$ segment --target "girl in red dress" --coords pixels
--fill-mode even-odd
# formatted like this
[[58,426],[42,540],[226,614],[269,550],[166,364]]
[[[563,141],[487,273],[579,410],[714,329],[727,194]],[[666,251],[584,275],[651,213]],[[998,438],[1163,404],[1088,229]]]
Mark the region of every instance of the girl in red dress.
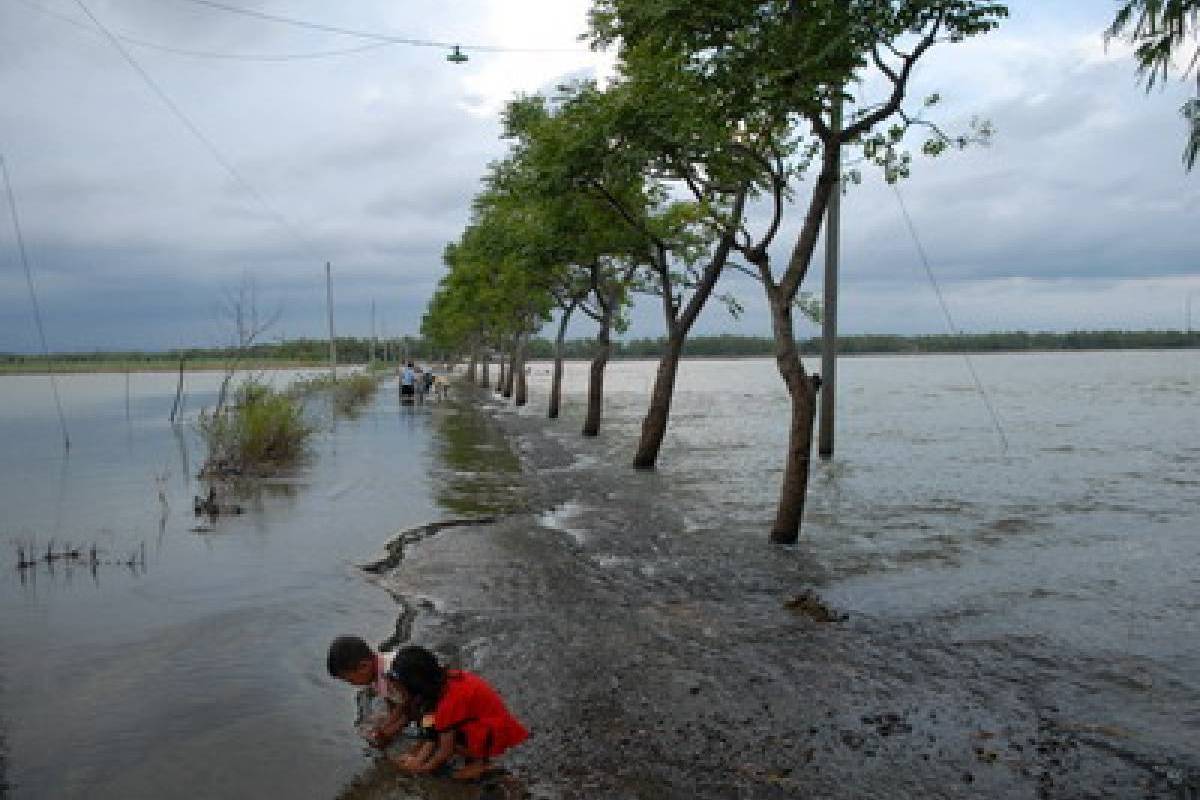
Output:
[[508,710],[500,696],[484,679],[470,672],[443,668],[431,652],[419,646],[409,646],[397,651],[387,674],[389,681],[412,700],[412,706],[421,709],[421,726],[426,732],[426,742],[412,752],[396,758],[394,763],[411,773],[430,773],[440,768],[456,754],[462,755],[467,763],[452,775],[460,780],[475,780],[489,769],[489,761],[528,738],[528,732]]

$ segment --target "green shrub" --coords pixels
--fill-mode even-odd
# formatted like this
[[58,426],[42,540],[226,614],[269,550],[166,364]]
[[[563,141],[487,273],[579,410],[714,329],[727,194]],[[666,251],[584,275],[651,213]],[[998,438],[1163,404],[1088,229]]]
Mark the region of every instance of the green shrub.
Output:
[[247,380],[236,389],[232,405],[210,412],[201,412],[198,422],[199,431],[207,447],[207,456],[202,474],[230,474],[263,473],[295,462],[307,454],[309,441],[315,429],[305,418],[301,402],[291,393],[278,392],[257,380]]

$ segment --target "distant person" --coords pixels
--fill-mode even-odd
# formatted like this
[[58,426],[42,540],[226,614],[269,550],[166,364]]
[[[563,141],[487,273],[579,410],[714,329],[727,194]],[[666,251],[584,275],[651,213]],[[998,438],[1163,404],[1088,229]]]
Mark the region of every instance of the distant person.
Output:
[[410,773],[431,773],[441,768],[456,755],[462,756],[466,763],[452,774],[456,780],[477,780],[490,769],[490,760],[528,738],[528,731],[509,711],[495,689],[482,678],[470,672],[444,668],[430,650],[417,646],[408,646],[396,652],[387,674],[392,690],[405,696],[414,712],[418,713],[425,742],[414,751],[397,757],[389,756],[398,767]]
[[410,360],[401,371],[400,376],[400,394],[402,403],[407,398],[411,402],[415,392],[415,381],[416,377],[413,364]]
[[425,376],[427,373],[418,366],[414,368],[414,386],[416,399],[418,403],[423,403],[426,395],[427,387]]
[[435,382],[435,377],[432,366],[423,373],[424,389],[426,393],[430,392]]
[[356,636],[338,636],[329,646],[327,657],[327,668],[330,675],[360,689],[356,694],[356,711],[355,728],[370,746],[386,752],[389,745],[397,742],[400,734],[410,720],[407,698],[399,693],[393,692],[385,674],[392,661],[391,655],[376,652],[362,639]]

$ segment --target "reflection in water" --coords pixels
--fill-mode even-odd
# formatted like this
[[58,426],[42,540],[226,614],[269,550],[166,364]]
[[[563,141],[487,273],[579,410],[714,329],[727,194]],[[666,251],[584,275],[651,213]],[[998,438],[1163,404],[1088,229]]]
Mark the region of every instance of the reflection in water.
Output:
[[478,414],[460,412],[453,408],[444,408],[434,412],[438,461],[435,497],[440,506],[455,514],[472,515],[513,513],[525,509],[527,502],[520,480],[520,462],[501,434]]

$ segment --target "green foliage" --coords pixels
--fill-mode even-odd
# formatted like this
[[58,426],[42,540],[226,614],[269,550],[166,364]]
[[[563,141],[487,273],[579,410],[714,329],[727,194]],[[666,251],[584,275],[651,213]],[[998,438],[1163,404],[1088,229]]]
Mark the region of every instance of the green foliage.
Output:
[[307,453],[309,440],[315,429],[305,418],[302,405],[291,393],[278,392],[263,383],[250,379],[241,384],[234,393],[233,403],[226,408],[211,412],[201,411],[197,426],[208,451],[202,473],[213,475],[263,473],[295,463]]
[[[1134,45],[1139,74],[1144,81],[1147,91],[1166,81],[1176,57],[1186,45],[1189,38],[1194,42],[1200,26],[1200,0],[1123,0],[1106,32],[1106,38],[1124,38]],[[1194,167],[1200,148],[1200,98],[1192,98],[1179,109],[1188,125],[1188,135],[1182,159],[1188,171]],[[1200,47],[1195,47],[1190,54],[1185,54],[1186,62],[1182,71],[1185,76],[1195,70],[1200,62]],[[1200,73],[1197,77],[1197,91],[1200,95]]]

